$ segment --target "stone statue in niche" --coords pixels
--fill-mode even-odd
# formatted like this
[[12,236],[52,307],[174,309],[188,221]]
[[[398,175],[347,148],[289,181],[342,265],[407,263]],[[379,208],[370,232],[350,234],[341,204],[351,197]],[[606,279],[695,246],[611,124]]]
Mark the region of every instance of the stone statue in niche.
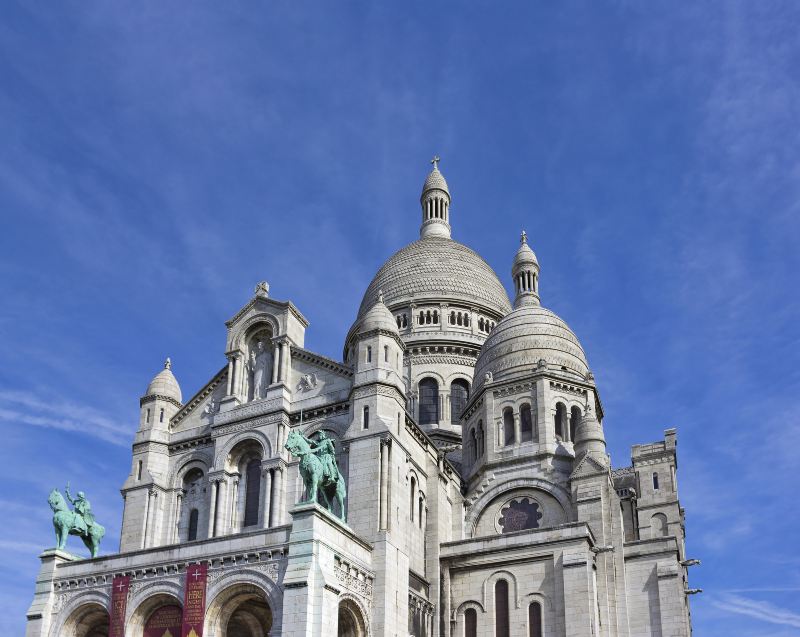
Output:
[[266,388],[269,378],[271,356],[263,341],[258,339],[255,349],[251,350],[247,366],[252,378],[252,400],[258,400],[263,398],[266,392]]

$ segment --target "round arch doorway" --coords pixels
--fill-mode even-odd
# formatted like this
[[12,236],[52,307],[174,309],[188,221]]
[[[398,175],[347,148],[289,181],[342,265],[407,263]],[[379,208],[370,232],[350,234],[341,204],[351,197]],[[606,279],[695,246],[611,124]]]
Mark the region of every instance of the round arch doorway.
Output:
[[362,613],[360,609],[355,602],[345,599],[340,602],[338,610],[338,626],[337,637],[367,637],[366,627]]
[[67,621],[63,626],[61,634],[72,635],[75,637],[108,637],[109,625],[109,615],[107,609],[98,603],[89,603],[79,607],[72,613]]

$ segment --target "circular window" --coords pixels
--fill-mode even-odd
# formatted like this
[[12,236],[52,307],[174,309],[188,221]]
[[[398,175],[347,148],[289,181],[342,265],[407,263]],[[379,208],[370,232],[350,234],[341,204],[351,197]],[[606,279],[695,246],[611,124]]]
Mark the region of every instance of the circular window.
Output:
[[508,501],[501,507],[497,523],[502,533],[507,533],[524,530],[538,528],[539,522],[544,515],[540,512],[540,504],[529,497],[518,497]]

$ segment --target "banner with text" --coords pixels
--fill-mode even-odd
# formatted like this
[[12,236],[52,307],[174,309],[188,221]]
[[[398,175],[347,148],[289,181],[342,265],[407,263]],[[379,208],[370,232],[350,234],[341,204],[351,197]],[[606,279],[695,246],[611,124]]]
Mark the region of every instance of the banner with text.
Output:
[[109,637],[124,637],[125,633],[125,619],[128,593],[130,581],[130,576],[114,576],[112,586],[111,606],[109,614],[110,618],[109,631]]
[[186,573],[185,598],[184,603],[181,637],[202,637],[205,613],[207,574],[208,567],[206,563],[188,565]]
[[160,607],[154,612],[150,616],[145,624],[143,637],[179,637],[181,632],[182,624],[182,610],[180,606],[173,604]]

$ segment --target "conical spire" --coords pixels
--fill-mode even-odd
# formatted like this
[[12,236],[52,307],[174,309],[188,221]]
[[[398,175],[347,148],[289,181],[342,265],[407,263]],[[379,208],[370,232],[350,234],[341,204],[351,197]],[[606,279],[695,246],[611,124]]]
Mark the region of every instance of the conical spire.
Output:
[[595,414],[592,408],[591,402],[587,400],[585,408],[585,412],[577,426],[574,444],[575,457],[577,459],[586,453],[590,452],[603,455],[606,453],[606,444],[602,427]]
[[516,291],[515,308],[524,305],[540,305],[538,290],[540,268],[535,254],[527,242],[527,234],[523,229],[520,239],[520,246],[514,258],[512,269],[512,277],[514,281]]
[[433,169],[427,177],[423,186],[420,202],[422,207],[422,223],[420,231],[420,238],[435,236],[450,238],[449,210],[451,199],[447,182],[438,168],[440,158],[436,155],[431,161]]

